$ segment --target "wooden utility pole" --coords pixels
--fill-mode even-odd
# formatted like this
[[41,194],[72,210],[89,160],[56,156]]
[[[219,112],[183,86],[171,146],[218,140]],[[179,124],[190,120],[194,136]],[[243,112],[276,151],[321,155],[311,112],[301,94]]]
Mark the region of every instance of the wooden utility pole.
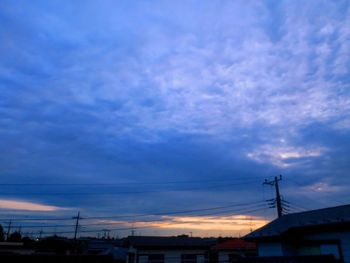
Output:
[[80,214],[80,213],[79,211],[76,217],[73,217],[73,219],[76,219],[75,227],[74,236],[74,240],[76,240],[77,236],[77,234],[79,226],[79,220],[81,219]]
[[10,220],[9,223],[7,231],[6,239],[8,242],[9,238],[11,229],[12,220]]
[[278,182],[282,180],[282,175],[279,175],[279,177],[275,176],[274,179],[275,180],[267,180],[266,178],[263,184],[270,185],[275,187],[276,195],[275,204],[276,202],[277,213],[278,217],[281,217],[283,215],[283,211],[281,198],[279,190],[279,186]]

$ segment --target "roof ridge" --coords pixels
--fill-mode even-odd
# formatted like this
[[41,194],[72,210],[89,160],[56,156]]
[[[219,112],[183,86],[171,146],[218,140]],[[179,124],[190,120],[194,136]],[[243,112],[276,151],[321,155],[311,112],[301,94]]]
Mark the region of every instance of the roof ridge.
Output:
[[196,238],[201,238],[201,239],[204,237],[193,237],[187,236],[189,237],[179,236],[139,236],[133,235],[135,236],[127,236],[130,237],[144,237],[148,238],[146,237],[155,238],[187,238],[189,239],[193,238],[191,239]]
[[268,236],[277,236],[292,228],[305,227],[316,225],[322,225],[333,224],[337,223],[350,222],[350,204],[345,205],[341,205],[337,206],[318,209],[295,213],[287,214],[268,223],[260,228],[245,236],[246,239],[257,237]]
[[[286,216],[292,215],[296,215],[308,213],[312,213],[318,211],[326,210],[331,209],[335,209],[348,206],[350,207],[350,204],[344,204],[346,205],[341,205],[329,207],[322,208],[310,210],[298,212],[287,214],[282,216],[281,218],[285,217]],[[274,220],[273,221],[277,220],[276,219]],[[278,219],[280,218],[276,218]]]

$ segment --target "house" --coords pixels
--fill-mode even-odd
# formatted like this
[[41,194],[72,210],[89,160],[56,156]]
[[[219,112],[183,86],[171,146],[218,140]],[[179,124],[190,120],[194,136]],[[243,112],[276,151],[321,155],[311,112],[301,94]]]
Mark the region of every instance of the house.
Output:
[[284,256],[329,255],[333,255],[339,262],[350,263],[350,205],[339,206],[284,215],[259,229],[245,236],[245,240],[254,241],[257,243],[259,257]]
[[257,255],[257,251],[256,244],[253,242],[249,242],[239,238],[231,238],[218,243],[211,248],[211,254],[216,256],[212,256],[214,262],[228,262],[226,263],[237,262],[239,258],[247,257],[252,257]]
[[85,238],[87,239],[80,238],[79,241],[84,244],[83,245],[83,249],[82,254],[87,255],[108,255],[112,256],[115,261],[118,262],[124,262],[126,261],[127,253],[126,249],[121,247],[122,243],[121,240],[105,239],[101,239]]
[[77,262],[102,263],[112,263],[119,262],[114,259],[112,255],[83,255],[78,253],[72,254],[73,248],[69,242],[69,240],[61,239],[57,238],[57,240],[51,238],[47,239],[43,239],[37,243],[9,242],[0,242],[0,262],[9,262],[48,263],[46,262],[55,263],[73,263]]
[[26,245],[22,242],[0,242],[0,255],[7,254],[13,254],[24,255],[33,254],[34,252],[34,250],[32,248],[25,246]]
[[204,263],[208,261],[208,251],[215,241],[208,239],[188,237],[166,237],[144,236],[130,236],[125,239],[124,247],[128,248],[127,263]]

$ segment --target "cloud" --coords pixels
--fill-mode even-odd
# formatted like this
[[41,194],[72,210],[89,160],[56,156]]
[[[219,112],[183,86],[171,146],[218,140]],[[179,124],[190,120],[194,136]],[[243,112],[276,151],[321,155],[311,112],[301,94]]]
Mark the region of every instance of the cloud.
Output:
[[335,193],[343,191],[346,189],[344,186],[330,185],[329,183],[323,182],[319,182],[305,188],[306,191],[309,190],[316,192],[333,193]]
[[26,201],[12,200],[4,199],[0,199],[0,209],[13,210],[33,211],[38,211],[49,212],[61,210],[66,210],[66,208],[59,207],[57,206],[45,205],[43,204]]
[[[339,116],[346,120],[350,109],[349,96],[338,96],[339,82],[338,77],[344,74],[334,73],[328,76],[333,66],[328,60],[335,61],[339,58],[344,58],[344,40],[349,37],[344,21],[348,19],[349,15],[337,19],[337,12],[313,23],[297,15],[299,5],[289,2],[279,8],[280,29],[278,41],[270,37],[271,25],[266,21],[270,15],[270,9],[261,4],[242,5],[238,3],[225,3],[224,8],[206,3],[203,8],[210,12],[202,17],[194,10],[188,9],[182,22],[175,14],[184,10],[175,4],[155,8],[148,7],[140,14],[138,9],[132,11],[126,6],[128,12],[136,12],[145,22],[142,31],[125,18],[114,18],[111,22],[98,15],[96,23],[110,30],[110,35],[95,39],[96,43],[91,42],[84,18],[91,11],[89,6],[81,11],[83,24],[62,19],[66,14],[42,16],[30,29],[48,35],[47,42],[56,44],[54,49],[63,52],[63,59],[51,60],[47,53],[41,54],[38,61],[45,61],[55,68],[55,77],[46,79],[43,84],[50,86],[49,90],[35,90],[37,100],[44,102],[43,106],[55,112],[65,104],[75,108],[86,104],[92,111],[82,110],[104,127],[98,131],[102,134],[117,137],[124,136],[147,142],[162,139],[161,133],[172,131],[187,134],[204,134],[219,137],[231,136],[232,132],[242,127],[250,129],[261,125],[282,129],[286,126],[296,128],[317,122],[327,122]],[[223,17],[213,26],[207,21],[218,12],[228,14],[228,10],[241,19]],[[129,35],[125,30],[113,31],[112,23],[133,28]],[[124,53],[123,41],[132,36],[130,48]],[[163,24],[146,17],[153,15],[166,20]],[[337,66],[349,71],[345,61],[337,61]],[[101,5],[97,13],[109,12],[107,6]],[[107,39],[111,43],[121,41],[121,45],[105,45]],[[53,38],[50,28],[54,27],[58,34]],[[63,44],[72,41],[78,44],[68,47]],[[37,43],[43,45],[43,41],[32,39],[33,45]],[[116,106],[105,108],[105,103]],[[76,36],[74,41],[66,35]],[[171,5],[173,12],[166,12]],[[35,66],[42,69],[41,63]],[[272,19],[278,14],[272,13]],[[28,93],[24,96],[28,102]],[[207,25],[203,31],[203,23]]]
[[299,165],[307,159],[319,157],[327,151],[321,147],[316,147],[310,148],[289,146],[285,145],[284,146],[266,145],[262,145],[257,149],[252,152],[247,153],[247,157],[258,162],[266,163],[270,163],[279,167],[284,168],[299,164]]

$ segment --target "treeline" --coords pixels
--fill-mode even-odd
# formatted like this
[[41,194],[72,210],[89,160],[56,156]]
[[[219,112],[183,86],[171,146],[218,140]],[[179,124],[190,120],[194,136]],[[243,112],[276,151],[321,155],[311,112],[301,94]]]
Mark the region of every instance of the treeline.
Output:
[[27,237],[22,237],[22,234],[19,232],[21,231],[15,231],[11,233],[8,234],[8,236],[7,236],[7,232],[6,234],[2,225],[0,225],[0,242],[6,241],[9,242],[31,242],[35,241],[26,236]]

